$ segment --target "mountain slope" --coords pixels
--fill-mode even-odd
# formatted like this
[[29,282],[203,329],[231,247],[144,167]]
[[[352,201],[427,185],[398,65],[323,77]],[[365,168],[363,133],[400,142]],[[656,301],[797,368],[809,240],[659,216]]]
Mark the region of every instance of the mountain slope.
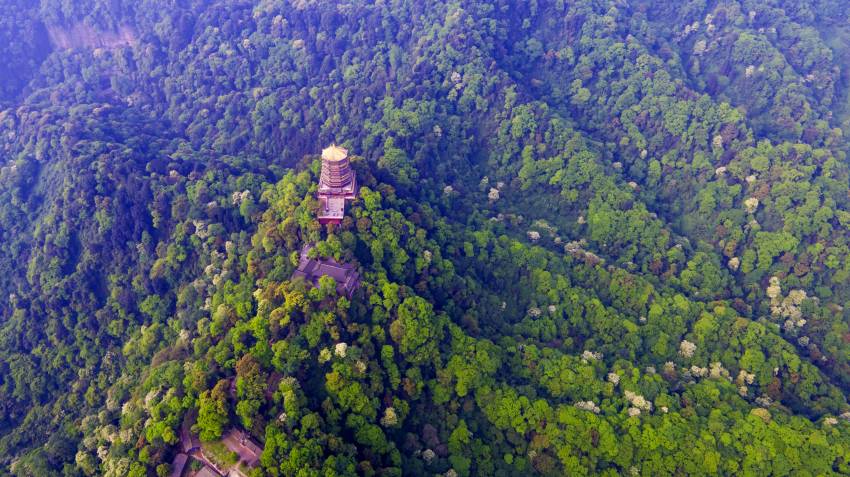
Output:
[[[26,59],[15,42],[6,48],[20,65],[0,93],[0,329],[0,463],[15,475],[168,475],[185,415],[199,413],[196,432],[214,441],[229,424],[243,428],[266,447],[255,475],[382,474],[392,475],[745,474],[848,474],[848,300],[850,199],[843,127],[846,90],[845,15],[837,2],[663,1],[471,2],[428,5],[418,2],[101,2],[66,4],[44,1],[37,7],[6,1],[26,22],[21,42],[42,45],[41,27],[54,38]],[[315,219],[316,152],[334,140],[353,150],[361,191],[341,227],[322,228]],[[319,254],[355,263],[363,276],[363,289],[350,299],[290,279],[301,246],[313,242]]]

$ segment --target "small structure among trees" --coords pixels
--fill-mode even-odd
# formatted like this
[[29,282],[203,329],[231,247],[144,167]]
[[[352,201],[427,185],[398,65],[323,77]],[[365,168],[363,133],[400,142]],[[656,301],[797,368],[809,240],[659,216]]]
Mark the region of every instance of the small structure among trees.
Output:
[[205,465],[195,474],[195,477],[219,477],[219,474],[214,470],[210,467]]
[[250,468],[256,467],[259,462],[260,457],[263,451],[262,447],[258,444],[245,432],[236,428],[232,428],[221,440],[227,448],[238,455],[240,462],[245,464]]
[[359,286],[360,282],[359,275],[354,265],[347,263],[340,263],[332,258],[323,259],[319,258],[310,258],[309,253],[313,246],[307,244],[301,251],[300,258],[297,270],[293,274],[293,279],[299,277],[316,287],[320,287],[319,279],[325,276],[333,278],[336,283],[336,289],[338,294],[350,297]]
[[348,150],[333,144],[322,151],[322,164],[318,192],[317,196],[321,205],[318,214],[319,221],[323,224],[331,223],[340,224],[344,215],[346,200],[352,200],[356,198],[356,176],[350,165]]

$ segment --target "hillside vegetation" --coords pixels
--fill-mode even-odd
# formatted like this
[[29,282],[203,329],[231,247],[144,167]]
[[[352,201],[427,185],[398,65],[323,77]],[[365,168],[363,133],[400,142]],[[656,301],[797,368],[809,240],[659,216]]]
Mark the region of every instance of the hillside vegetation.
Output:
[[[168,476],[186,414],[197,412],[196,433],[214,443],[231,425],[248,431],[264,448],[255,476],[546,475],[850,475],[850,163],[847,158],[850,93],[850,16],[839,0],[617,0],[449,2],[102,0],[0,0],[0,103],[0,473],[18,476]],[[340,226],[323,227],[316,219],[319,151],[333,141],[350,149],[361,190]],[[314,289],[291,277],[304,244],[314,244],[319,255],[358,265],[363,285],[351,298],[338,295],[329,280]]]

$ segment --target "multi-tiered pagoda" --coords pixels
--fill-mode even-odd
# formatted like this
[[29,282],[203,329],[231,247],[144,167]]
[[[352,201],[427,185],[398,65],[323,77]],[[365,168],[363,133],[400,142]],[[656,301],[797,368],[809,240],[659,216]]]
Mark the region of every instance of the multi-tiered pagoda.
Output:
[[318,192],[318,196],[321,206],[318,213],[318,218],[321,224],[331,223],[338,224],[343,220],[346,200],[352,200],[356,198],[356,179],[355,174],[351,167],[347,150],[333,144],[322,151],[322,164]]

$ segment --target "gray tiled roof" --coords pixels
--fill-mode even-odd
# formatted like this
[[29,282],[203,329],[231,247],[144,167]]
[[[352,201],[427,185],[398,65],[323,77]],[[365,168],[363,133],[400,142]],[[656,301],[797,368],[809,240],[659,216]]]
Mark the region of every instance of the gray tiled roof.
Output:
[[308,246],[301,250],[301,257],[298,268],[293,274],[293,278],[302,278],[314,286],[318,286],[319,280],[322,276],[328,276],[334,279],[337,284],[337,293],[350,296],[359,285],[359,275],[354,265],[346,263],[341,264],[332,258],[322,259],[311,259],[307,255],[311,247]]

